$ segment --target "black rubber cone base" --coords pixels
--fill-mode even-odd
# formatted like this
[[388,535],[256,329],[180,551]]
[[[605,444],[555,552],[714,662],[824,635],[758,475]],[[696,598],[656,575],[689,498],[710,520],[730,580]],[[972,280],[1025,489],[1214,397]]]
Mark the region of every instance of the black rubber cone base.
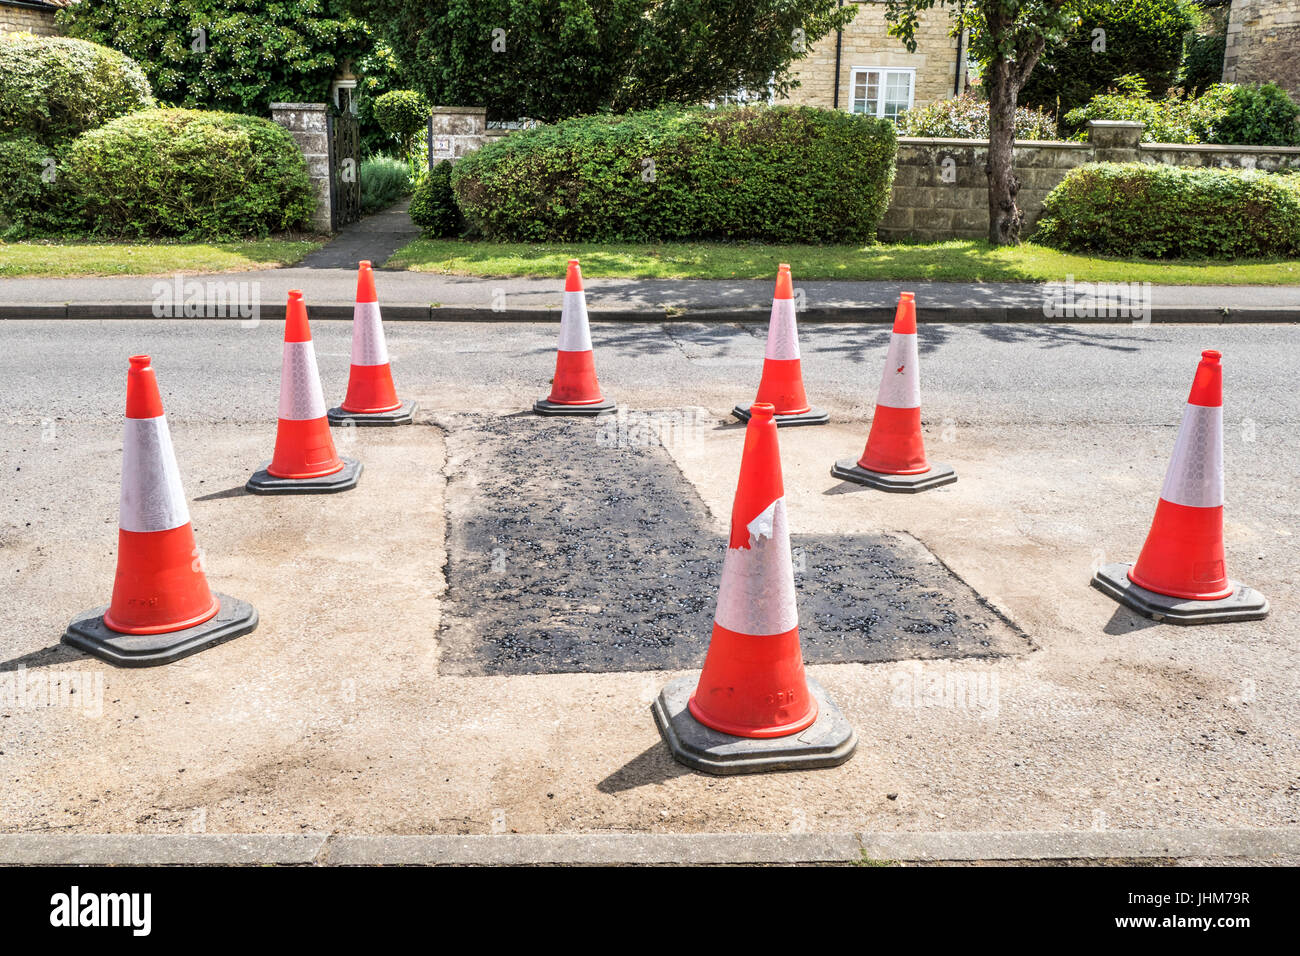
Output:
[[861,468],[854,459],[836,461],[831,470],[832,476],[847,481],[853,482],[888,492],[905,493],[915,493],[956,482],[957,478],[954,469],[950,465],[934,463],[927,472],[913,475],[896,475],[874,472]]
[[62,642],[78,648],[102,660],[121,667],[147,667],[167,664],[253,631],[259,623],[258,613],[250,604],[224,594],[214,593],[220,604],[219,612],[207,622],[186,629],[156,635],[135,635],[119,633],[107,627],[103,619],[107,606],[88,611],[74,619],[62,637]]
[[313,494],[334,493],[352,489],[357,485],[363,466],[356,460],[343,458],[344,468],[340,471],[323,477],[307,479],[295,478],[279,478],[272,475],[266,470],[266,466],[254,473],[246,485],[246,490],[255,494]]
[[791,770],[806,770],[839,766],[851,757],[857,745],[856,735],[843,715],[816,681],[807,677],[808,686],[818,703],[819,710],[817,720],[805,731],[785,737],[761,739],[732,736],[712,729],[698,722],[688,710],[688,702],[698,683],[698,675],[690,675],[670,682],[651,705],[655,721],[675,760],[689,768],[717,775],[731,775]]
[[[799,414],[775,414],[774,419],[779,427],[810,425],[823,425],[829,423],[829,415],[825,410],[812,405],[807,412]],[[743,422],[748,422],[750,418],[750,404],[734,406],[732,414]]]
[[347,412],[340,406],[328,410],[327,417],[331,426],[391,426],[413,424],[413,416],[417,406],[415,402],[404,402],[399,408],[388,412],[370,413]]
[[1261,620],[1266,617],[1270,609],[1268,601],[1257,591],[1232,581],[1233,594],[1218,600],[1193,600],[1167,596],[1142,588],[1128,579],[1128,572],[1133,565],[1125,563],[1107,564],[1096,572],[1091,582],[1094,587],[1138,613],[1161,622],[1180,625],[1192,625]]
[[582,405],[555,403],[545,399],[539,399],[534,404],[533,409],[535,413],[545,416],[593,416],[615,412],[616,404],[613,400],[605,399],[598,403]]

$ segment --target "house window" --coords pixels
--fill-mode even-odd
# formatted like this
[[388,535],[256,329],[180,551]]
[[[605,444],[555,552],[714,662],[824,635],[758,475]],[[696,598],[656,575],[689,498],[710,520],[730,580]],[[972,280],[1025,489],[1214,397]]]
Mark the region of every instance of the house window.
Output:
[[913,105],[915,69],[895,69],[870,67],[852,69],[852,92],[851,111],[856,112],[897,121],[899,115]]

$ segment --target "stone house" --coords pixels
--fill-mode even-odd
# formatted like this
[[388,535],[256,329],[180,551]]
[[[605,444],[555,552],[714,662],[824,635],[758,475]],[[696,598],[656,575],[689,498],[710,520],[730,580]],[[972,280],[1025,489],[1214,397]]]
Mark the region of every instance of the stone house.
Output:
[[1251,83],[1275,82],[1300,98],[1300,0],[1232,0],[1227,33],[1223,78],[1224,82]]
[[807,56],[795,63],[800,86],[791,91],[788,103],[840,109],[893,118],[906,109],[955,95],[964,89],[967,79],[967,49],[965,38],[951,36],[951,21],[947,8],[939,6],[922,14],[916,38],[918,50],[910,54],[902,41],[888,34],[885,16],[886,4],[877,0],[841,0],[857,7],[857,14],[844,30],[827,35],[810,48]]
[[52,35],[58,32],[55,23],[55,15],[60,8],[68,6],[74,0],[0,0],[0,33],[26,32],[41,35]]

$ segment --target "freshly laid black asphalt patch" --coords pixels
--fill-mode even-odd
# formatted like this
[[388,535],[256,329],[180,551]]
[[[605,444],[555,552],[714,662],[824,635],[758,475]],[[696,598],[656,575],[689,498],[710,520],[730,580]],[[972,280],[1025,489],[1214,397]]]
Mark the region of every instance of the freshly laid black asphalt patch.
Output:
[[[695,668],[702,664],[712,626],[725,539],[664,447],[644,440],[650,430],[620,437],[613,426],[600,420],[544,419],[527,413],[510,417],[456,416],[444,422],[448,429],[448,590],[443,614],[441,672],[460,675],[509,675]],[[913,538],[903,535],[795,535],[793,541],[802,646],[809,663],[864,662],[1012,655],[1029,651],[1029,641]],[[739,458],[739,432],[735,457],[718,465],[734,469]]]

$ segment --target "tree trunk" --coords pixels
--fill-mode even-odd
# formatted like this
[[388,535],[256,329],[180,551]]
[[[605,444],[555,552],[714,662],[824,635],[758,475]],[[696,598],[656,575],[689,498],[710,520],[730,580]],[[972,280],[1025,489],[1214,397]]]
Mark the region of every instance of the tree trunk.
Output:
[[1007,61],[993,63],[989,94],[990,140],[986,171],[989,183],[988,196],[990,218],[989,241],[995,246],[1020,244],[1023,216],[1015,200],[1021,184],[1015,174],[1014,161],[1015,115],[1018,97],[1018,90]]

